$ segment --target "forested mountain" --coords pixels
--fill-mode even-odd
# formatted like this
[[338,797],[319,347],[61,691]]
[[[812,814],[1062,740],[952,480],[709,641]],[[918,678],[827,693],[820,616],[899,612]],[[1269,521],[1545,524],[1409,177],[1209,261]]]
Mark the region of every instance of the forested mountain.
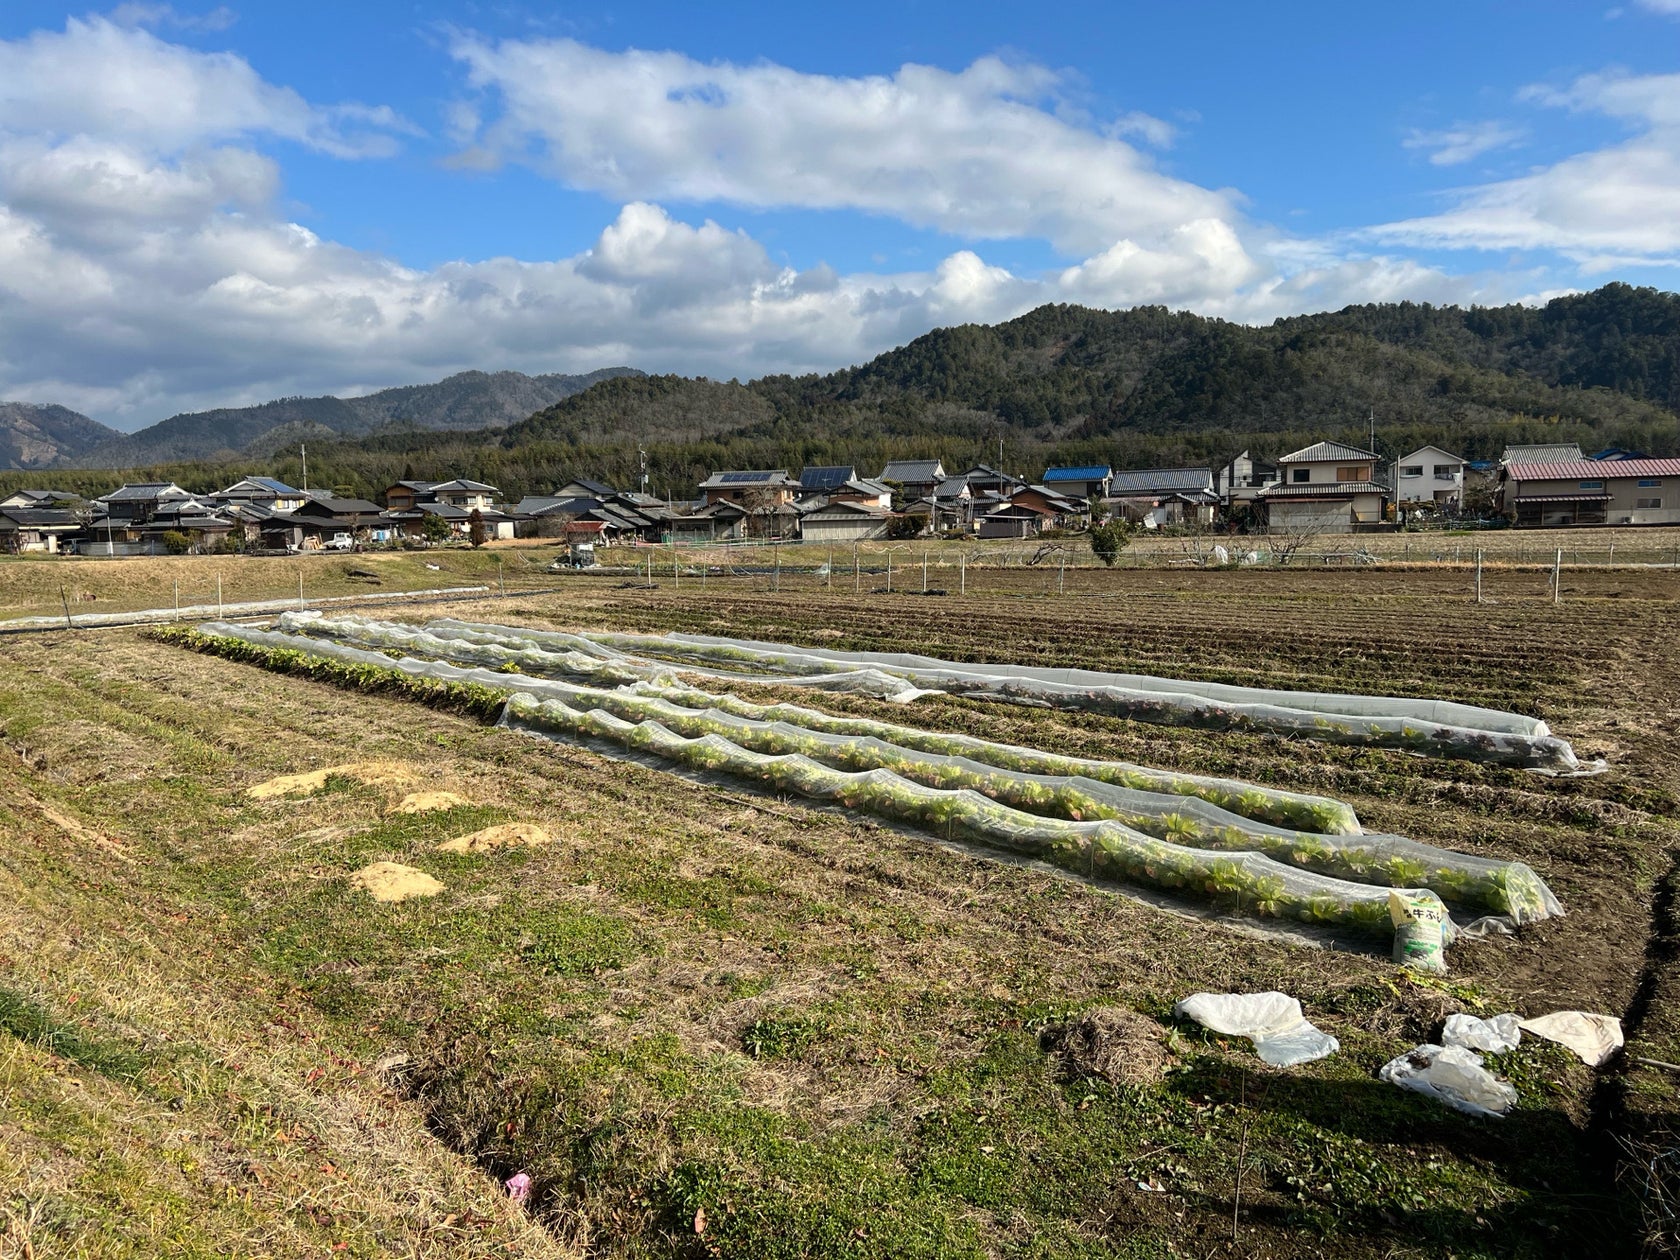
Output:
[[397,387],[354,398],[293,397],[247,407],[179,414],[128,436],[107,432],[108,439],[78,455],[77,466],[118,468],[177,461],[229,459],[243,453],[266,454],[279,445],[340,435],[361,435],[389,428],[417,431],[500,429],[600,382],[636,371],[622,366],[576,375],[552,374],[533,376],[511,371],[458,373],[434,384]]
[[[1496,456],[1507,442],[1576,441],[1589,450],[1614,444],[1662,455],[1680,455],[1680,295],[1613,283],[1595,292],[1556,299],[1542,307],[1454,308],[1407,303],[1360,306],[1253,327],[1158,308],[1106,311],[1063,305],[1044,307],[999,325],[941,328],[861,365],[825,375],[767,377],[746,384],[669,376],[621,375],[553,403],[499,432],[454,433],[389,430],[310,445],[311,480],[367,494],[402,476],[468,476],[491,482],[511,499],[582,474],[635,485],[644,446],[652,490],[685,495],[713,468],[848,463],[875,473],[886,459],[940,456],[952,467],[982,460],[1037,478],[1048,462],[1105,462],[1119,467],[1222,462],[1245,447],[1265,459],[1324,438],[1368,443],[1391,457],[1430,441],[1471,458]],[[295,445],[258,440],[236,466],[203,472],[211,479],[239,470],[298,475]]]
[[64,458],[74,462],[100,443],[117,435],[114,431],[82,414],[58,405],[0,401],[0,469],[40,469]]

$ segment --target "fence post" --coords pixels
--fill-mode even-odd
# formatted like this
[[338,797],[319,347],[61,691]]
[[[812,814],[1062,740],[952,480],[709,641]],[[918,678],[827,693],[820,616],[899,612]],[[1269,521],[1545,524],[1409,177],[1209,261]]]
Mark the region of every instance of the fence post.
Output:
[[1615,544],[1612,540],[1609,545],[1608,567],[1614,567],[1614,560]]
[[892,587],[892,574],[893,552],[889,550],[887,554],[886,581],[886,589],[887,593],[891,593]]
[[924,551],[922,570],[922,593],[926,595],[928,588],[928,553]]
[[504,565],[503,557],[498,556],[498,594],[505,594]]
[[71,614],[69,608],[65,587],[61,582],[61,601],[63,606],[67,629],[73,628],[73,624]]
[[1552,577],[1554,596],[1554,604],[1561,603],[1561,585],[1560,578],[1562,549],[1558,548],[1556,552]]
[[1483,602],[1482,583],[1483,551],[1478,548],[1475,553],[1475,579],[1476,601],[1478,605]]
[[1062,594],[1064,590],[1066,561],[1064,555],[1059,558],[1058,577],[1058,595]]
[[216,579],[218,619],[223,617],[222,575],[218,573]]
[[959,595],[966,595],[966,553],[960,553],[959,558]]
[[829,553],[826,580],[826,585],[828,589],[832,589],[832,581],[834,562],[834,553],[832,548]]
[[300,567],[298,574],[298,606],[300,610],[304,610],[304,597],[303,590],[304,586],[303,573]]
[[860,583],[860,563],[858,545],[854,540],[853,553],[854,581],[854,594],[859,593],[861,588]]

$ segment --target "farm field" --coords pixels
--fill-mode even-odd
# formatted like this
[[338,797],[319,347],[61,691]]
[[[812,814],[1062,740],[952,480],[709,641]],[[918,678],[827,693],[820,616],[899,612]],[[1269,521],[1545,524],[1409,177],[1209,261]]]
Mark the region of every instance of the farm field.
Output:
[[[1493,1065],[1519,1089],[1520,1108],[1503,1121],[1474,1121],[1375,1080],[1382,1062],[1434,1036],[1446,1013],[1585,1009],[1623,1016],[1634,1055],[1680,1062],[1673,906],[1680,782],[1680,574],[1659,570],[1566,570],[1559,605],[1538,569],[1500,571],[1478,606],[1458,569],[1365,567],[1343,571],[979,570],[964,596],[872,593],[801,573],[637,582],[569,574],[549,589],[425,611],[554,629],[673,630],[1020,663],[1128,670],[1257,686],[1441,697],[1538,715],[1610,774],[1562,780],[1476,763],[932,696],[906,705],[760,686],[738,692],[941,730],[1335,796],[1354,805],[1367,828],[1533,865],[1568,916],[1452,948],[1447,977],[1415,977],[1374,951],[1320,948],[805,803],[704,783],[488,725],[481,716],[275,673],[120,631],[0,639],[0,1021],[0,1240],[42,1255],[1202,1256],[1532,1256],[1630,1253],[1666,1231],[1627,1154],[1675,1143],[1675,1076],[1621,1062],[1596,1075],[1558,1047],[1531,1039]],[[1267,1069],[1247,1045],[1171,1020],[1172,1003],[1194,991],[1291,992],[1343,1050],[1299,1069]],[[376,859],[414,865],[444,884],[436,897],[384,906],[351,887],[348,875]],[[349,763],[381,762],[389,782],[329,778],[319,792],[252,799],[245,790],[273,777]],[[541,824],[552,845],[451,854],[437,842],[515,820]],[[419,787],[457,792],[462,804],[429,814],[387,814],[395,795]],[[533,1178],[525,1209],[499,1186],[517,1171]]]

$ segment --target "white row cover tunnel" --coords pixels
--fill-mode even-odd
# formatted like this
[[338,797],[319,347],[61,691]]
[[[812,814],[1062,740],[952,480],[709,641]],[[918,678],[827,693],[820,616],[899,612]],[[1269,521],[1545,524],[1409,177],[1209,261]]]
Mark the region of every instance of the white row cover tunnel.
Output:
[[1027,854],[1089,878],[1135,884],[1210,902],[1220,910],[1382,934],[1390,932],[1389,891],[1423,905],[1448,906],[1528,924],[1563,912],[1548,888],[1527,865],[1434,848],[1399,836],[1365,834],[1345,803],[1228,780],[1081,758],[786,704],[760,705],[683,683],[675,665],[625,654],[619,644],[553,632],[443,620],[421,628],[360,618],[287,614],[278,633],[212,622],[204,633],[442,680],[470,682],[508,693],[504,723],[554,737],[617,745],[678,768],[724,775],[911,825],[935,834]]

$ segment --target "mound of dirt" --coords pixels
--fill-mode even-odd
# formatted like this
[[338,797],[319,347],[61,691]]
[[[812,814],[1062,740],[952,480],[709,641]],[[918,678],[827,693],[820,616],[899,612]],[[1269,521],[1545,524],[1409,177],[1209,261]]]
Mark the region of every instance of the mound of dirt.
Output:
[[532,822],[515,822],[492,826],[476,832],[446,840],[435,846],[438,851],[461,854],[488,851],[503,847],[541,847],[552,843],[552,837],[544,828]]
[[1094,1077],[1115,1084],[1143,1085],[1161,1079],[1172,1059],[1161,1026],[1146,1016],[1128,1007],[1110,1006],[1091,1009],[1069,1023],[1046,1028],[1039,1039],[1059,1075],[1065,1078]]
[[449,791],[422,791],[408,794],[386,811],[387,816],[441,811],[469,805],[469,801],[457,794]]
[[415,868],[398,863],[382,861],[373,863],[355,872],[350,879],[351,886],[367,891],[375,900],[382,902],[400,902],[412,898],[433,896],[444,890],[444,885],[432,876]]
[[250,798],[260,800],[286,796],[313,794],[323,789],[330,777],[348,778],[367,786],[407,787],[421,781],[416,773],[400,763],[381,761],[369,761],[337,765],[306,773],[276,777],[247,789],[245,795]]

